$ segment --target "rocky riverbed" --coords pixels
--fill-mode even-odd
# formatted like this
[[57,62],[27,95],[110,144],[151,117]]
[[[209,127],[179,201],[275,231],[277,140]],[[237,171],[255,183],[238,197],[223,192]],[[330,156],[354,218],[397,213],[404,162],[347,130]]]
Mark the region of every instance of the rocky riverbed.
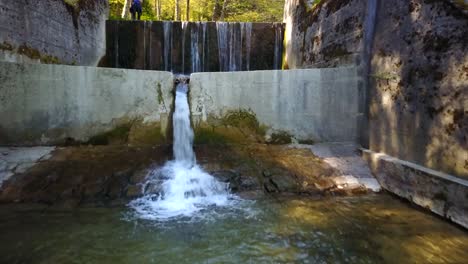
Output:
[[[83,205],[111,206],[125,204],[131,199],[142,195],[144,180],[151,172],[172,158],[172,149],[170,145],[149,147],[121,146],[80,146],[42,149],[33,151],[41,154],[25,160],[33,148],[2,148],[2,161],[7,160],[16,167],[25,169],[10,171],[0,188],[0,203],[18,202],[29,203],[39,203],[56,206],[75,207]],[[361,194],[379,190],[378,184],[373,178],[364,162],[359,158],[355,145],[279,145],[252,144],[248,145],[222,146],[200,145],[195,147],[198,163],[208,172],[220,180],[229,183],[232,191],[245,198],[253,198],[265,195],[276,195],[297,194],[311,196],[344,195]],[[157,192],[158,186],[151,187]]]

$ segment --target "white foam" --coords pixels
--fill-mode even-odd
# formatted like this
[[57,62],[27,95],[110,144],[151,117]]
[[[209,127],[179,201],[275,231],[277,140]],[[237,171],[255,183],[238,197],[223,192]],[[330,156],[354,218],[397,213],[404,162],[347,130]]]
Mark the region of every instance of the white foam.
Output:
[[[173,119],[174,131],[174,152],[175,160],[166,163],[163,167],[151,172],[147,177],[143,189],[145,196],[131,202],[129,206],[134,209],[139,218],[151,220],[159,220],[170,219],[181,216],[191,216],[205,209],[215,206],[226,206],[233,205],[238,199],[229,193],[229,187],[228,183],[219,182],[212,176],[201,169],[196,163],[195,155],[192,148],[193,136],[193,131],[190,126],[190,113],[187,98],[187,84],[181,83],[177,86],[176,97],[176,107]],[[158,186],[158,183],[162,188],[148,188],[148,186]]]

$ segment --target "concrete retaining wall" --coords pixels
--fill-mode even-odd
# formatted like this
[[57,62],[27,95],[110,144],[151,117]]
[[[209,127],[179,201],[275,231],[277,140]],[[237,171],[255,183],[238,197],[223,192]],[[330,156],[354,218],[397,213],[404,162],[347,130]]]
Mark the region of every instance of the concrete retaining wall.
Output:
[[374,174],[383,188],[418,205],[423,207],[468,229],[468,181],[409,162],[405,161],[380,153],[367,150],[363,150],[363,156],[368,162]]
[[[94,136],[120,126],[124,126],[122,133],[138,141],[137,137],[146,137],[142,131],[144,127],[159,128],[163,137],[166,131],[173,101],[173,77],[171,73],[163,72],[146,71],[55,65],[31,64],[20,64],[0,62],[0,144],[7,145],[16,144],[21,145],[58,144],[68,141],[85,141]],[[150,130],[154,137],[154,130]]]
[[70,4],[63,0],[42,0],[38,1],[18,0],[0,0],[0,61],[52,63],[83,65],[91,66],[96,65],[105,53],[105,21],[107,17],[109,7],[107,0],[89,0],[67,1],[75,4]]
[[195,127],[205,124],[213,126],[216,122],[220,122],[229,111],[244,110],[251,110],[261,125],[265,125],[271,131],[284,131],[299,140],[328,141],[355,141],[357,137],[357,127],[359,116],[359,78],[354,67],[348,68],[322,69],[279,71],[266,71],[219,73],[200,73],[192,74],[190,86],[191,109]]
[[[468,178],[468,117],[467,112],[468,80],[468,47],[466,39],[468,32],[468,17],[462,5],[454,5],[452,1],[445,0],[435,1],[416,0],[404,1],[323,0],[314,8],[304,0],[287,0],[285,8],[286,36],[286,63],[290,68],[333,67],[353,64],[361,67],[365,90],[362,97],[365,105],[359,144],[374,151],[380,152],[430,168],[461,177]],[[375,24],[369,15],[376,15]]]

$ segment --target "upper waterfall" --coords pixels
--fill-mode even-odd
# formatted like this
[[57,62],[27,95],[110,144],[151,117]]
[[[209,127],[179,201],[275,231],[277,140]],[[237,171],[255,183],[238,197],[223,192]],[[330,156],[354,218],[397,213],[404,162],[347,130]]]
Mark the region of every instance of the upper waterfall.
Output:
[[170,71],[179,74],[188,74],[196,72],[240,71],[281,69],[282,63],[284,24],[280,23],[219,22],[188,22],[166,21],[144,21],[138,22],[116,21],[109,21],[107,27],[107,53],[105,66],[121,68]]

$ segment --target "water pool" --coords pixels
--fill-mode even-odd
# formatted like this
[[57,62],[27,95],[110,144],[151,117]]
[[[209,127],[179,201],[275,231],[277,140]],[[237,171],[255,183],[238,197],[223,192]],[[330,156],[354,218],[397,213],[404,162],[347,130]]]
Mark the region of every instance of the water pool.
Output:
[[418,210],[389,195],[380,194],[366,196],[316,199],[297,197],[268,198],[238,203],[238,207],[220,208],[213,207],[192,217],[182,217],[161,221],[141,220],[130,207],[112,208],[84,208],[72,210],[47,209],[37,206],[15,205],[4,205],[0,207],[0,263],[465,263],[468,258],[468,233],[463,230],[432,215]]

